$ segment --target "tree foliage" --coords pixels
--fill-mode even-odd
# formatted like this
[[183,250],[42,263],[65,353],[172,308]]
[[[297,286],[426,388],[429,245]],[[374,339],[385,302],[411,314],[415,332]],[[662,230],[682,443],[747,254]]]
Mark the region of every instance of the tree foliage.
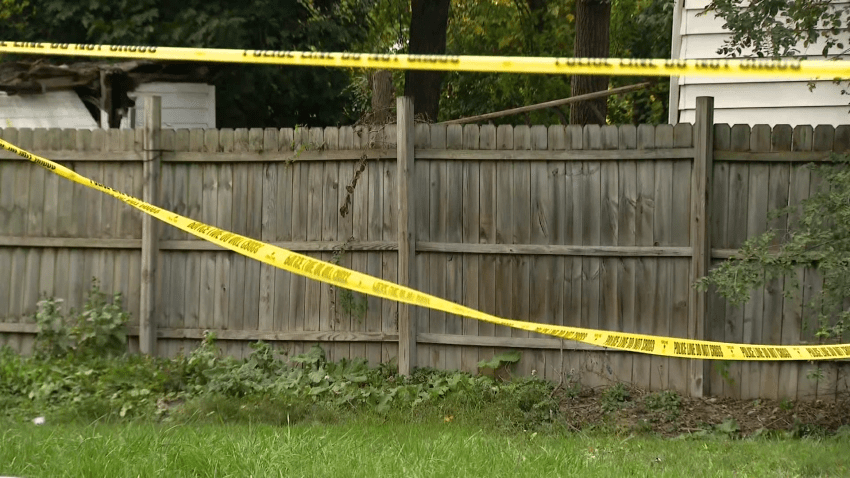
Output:
[[819,42],[823,44],[821,53],[823,57],[846,52],[842,37],[846,39],[846,34],[850,20],[850,7],[846,4],[836,4],[828,0],[754,0],[750,1],[736,0],[713,0],[705,9],[704,13],[712,13],[725,21],[724,28],[729,29],[733,35],[718,49],[718,53],[732,57],[752,54],[759,57],[772,57],[795,56],[801,54],[800,47],[806,48]]
[[[573,50],[574,30],[574,18],[571,5],[566,2],[548,2],[539,11],[532,11],[525,2],[502,0],[479,1],[469,0],[454,0],[450,14],[447,43],[448,54],[514,56],[570,56]],[[440,121],[512,108],[571,96],[569,78],[564,76],[505,73],[473,73],[451,72],[446,75],[441,103]],[[495,123],[520,123],[545,124],[558,123],[568,113],[547,109],[530,113],[526,116],[516,116],[497,119]]]
[[[0,37],[26,41],[37,41],[226,48],[334,51],[343,51],[365,38],[367,29],[365,19],[371,2],[367,0],[261,0],[250,2],[231,0],[206,1],[188,0],[177,2],[165,0],[42,0],[30,3],[11,3],[18,8],[7,8],[4,0],[0,26]],[[219,65],[213,82],[217,90],[217,119],[220,127],[266,127],[298,124],[317,125],[333,125],[345,120],[345,107],[350,98],[347,75],[344,71],[329,69],[248,65]]]
[[749,300],[751,291],[775,279],[785,278],[785,296],[801,293],[796,273],[802,267],[813,268],[823,277],[823,289],[806,304],[809,312],[818,321],[817,336],[826,338],[841,337],[850,325],[850,240],[850,156],[833,155],[834,164],[824,163],[810,166],[814,174],[821,176],[823,181],[819,189],[801,203],[771,212],[770,219],[789,218],[788,231],[770,230],[747,241],[733,258],[723,263],[696,284],[704,289],[711,285],[716,286],[717,292],[732,303],[739,305]]
[[[671,40],[673,17],[673,2],[666,0],[615,0],[612,9],[610,43],[611,41],[611,56],[618,58],[671,58]],[[667,78],[650,78],[653,83],[650,87],[625,96],[608,97],[608,119],[611,124],[653,124],[666,123],[669,97],[669,82]],[[611,77],[610,83],[612,87],[627,86],[647,79],[631,77]]]

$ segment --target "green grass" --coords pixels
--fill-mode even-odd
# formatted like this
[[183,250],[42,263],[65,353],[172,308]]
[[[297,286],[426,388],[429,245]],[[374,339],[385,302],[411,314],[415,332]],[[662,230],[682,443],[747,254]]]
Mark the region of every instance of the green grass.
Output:
[[165,476],[257,477],[272,476],[430,477],[434,476],[529,477],[577,476],[588,477],[650,476],[655,477],[837,477],[850,475],[850,441],[846,438],[787,440],[752,439],[731,440],[714,436],[672,440],[649,436],[618,437],[610,434],[547,435],[528,433],[498,433],[452,422],[417,424],[381,423],[374,419],[357,419],[345,424],[284,426],[200,423],[171,425],[140,422],[102,424],[50,423],[41,426],[14,421],[0,422],[0,475],[31,477],[90,476],[126,477]]

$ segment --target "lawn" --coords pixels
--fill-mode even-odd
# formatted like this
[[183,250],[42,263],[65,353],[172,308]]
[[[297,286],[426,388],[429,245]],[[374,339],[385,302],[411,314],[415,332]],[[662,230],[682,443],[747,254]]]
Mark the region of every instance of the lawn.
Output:
[[421,424],[384,423],[371,419],[333,425],[301,425],[287,426],[211,423],[169,425],[143,421],[110,424],[48,423],[42,425],[8,420],[0,424],[0,475],[31,477],[90,476],[126,477],[165,476],[255,477],[274,476],[430,477],[434,476],[529,477],[577,476],[586,477],[650,476],[655,477],[837,477],[850,475],[850,439],[843,437],[815,439],[770,439],[758,438],[735,440],[715,435],[690,438],[667,439],[655,436],[584,433],[550,435],[524,432],[506,434],[452,422]]

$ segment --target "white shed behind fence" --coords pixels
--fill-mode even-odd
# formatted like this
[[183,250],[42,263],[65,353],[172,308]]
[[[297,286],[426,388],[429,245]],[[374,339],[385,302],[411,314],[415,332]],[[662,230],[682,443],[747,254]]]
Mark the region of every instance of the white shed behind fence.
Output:
[[30,95],[10,95],[0,92],[0,128],[58,128],[93,129],[99,126],[78,95],[73,90],[63,90]]
[[[807,79],[790,79],[779,77],[739,78],[672,77],[671,81],[669,122],[673,124],[681,122],[694,122],[696,98],[700,96],[713,96],[715,100],[714,118],[716,123],[740,124],[840,125],[850,123],[850,96],[840,94],[844,88],[829,81],[816,81],[816,88],[810,91]],[[677,59],[710,59],[723,58],[717,51],[729,36],[729,31],[723,29],[724,20],[711,13],[700,15],[711,0],[676,0],[672,42],[672,58]],[[819,59],[823,47],[823,43],[811,45],[807,48],[800,47],[801,54],[809,54],[809,59]]]
[[130,124],[129,117],[122,122],[122,127],[132,127],[144,125],[145,117],[143,97],[157,95],[162,98],[162,127],[170,129],[216,128],[215,104],[215,87],[211,85],[195,83],[176,83],[154,82],[141,85],[128,95],[136,101],[133,118],[135,124]]

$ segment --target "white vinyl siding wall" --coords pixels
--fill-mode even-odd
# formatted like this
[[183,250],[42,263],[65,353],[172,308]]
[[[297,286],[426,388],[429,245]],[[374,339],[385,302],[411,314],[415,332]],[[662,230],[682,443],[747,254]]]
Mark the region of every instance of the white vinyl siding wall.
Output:
[[[713,96],[715,100],[715,122],[733,124],[779,124],[802,125],[830,124],[835,125],[847,124],[850,119],[850,96],[840,94],[843,87],[828,80],[815,82],[816,88],[811,91],[807,80],[791,80],[780,77],[746,78],[712,78],[680,77],[671,81],[671,123],[681,122],[694,123],[696,98],[700,96]],[[729,36],[728,31],[723,29],[724,21],[710,13],[701,15],[709,0],[677,0],[678,28],[674,26],[673,39],[673,57],[680,59],[708,59],[723,58],[717,51]],[[810,59],[818,59],[823,47],[822,43],[812,45],[806,49],[800,48],[801,54],[808,54]]]
[[[136,100],[135,113],[135,126],[139,127],[144,124],[145,118],[143,97],[157,95],[161,97],[162,111],[162,127],[170,129],[216,128],[215,105],[215,89],[213,85],[190,83],[171,83],[155,82],[142,84],[135,91],[128,93],[130,97]],[[132,127],[129,123],[121,127]]]

